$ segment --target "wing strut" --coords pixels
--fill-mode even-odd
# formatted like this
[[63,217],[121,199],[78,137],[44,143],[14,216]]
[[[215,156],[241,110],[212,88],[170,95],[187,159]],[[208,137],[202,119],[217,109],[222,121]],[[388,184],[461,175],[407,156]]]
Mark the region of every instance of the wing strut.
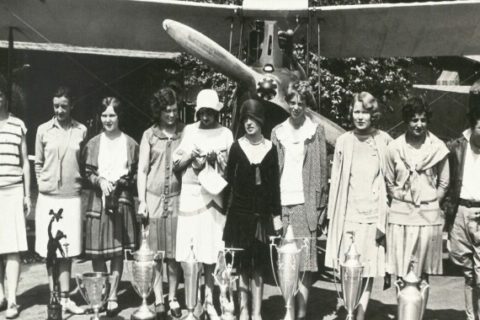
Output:
[[7,82],[6,95],[7,103],[6,105],[9,112],[12,110],[12,105],[11,107],[12,101],[13,81],[14,53],[14,40],[13,33],[14,29],[13,27],[9,27],[8,42],[8,50],[7,73]]

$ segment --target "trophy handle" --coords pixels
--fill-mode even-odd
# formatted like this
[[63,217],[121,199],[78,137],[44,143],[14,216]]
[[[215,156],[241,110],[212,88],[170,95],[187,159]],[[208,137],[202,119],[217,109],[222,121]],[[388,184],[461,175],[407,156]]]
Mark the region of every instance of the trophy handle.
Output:
[[[309,242],[308,244],[309,238],[303,238],[303,243],[300,249],[300,251],[303,250],[305,250],[307,255],[307,259],[305,260],[309,260],[310,258],[310,251],[306,249],[309,247]],[[305,276],[306,272],[304,269],[303,274],[301,278],[300,281],[301,282],[303,283]],[[295,295],[299,292],[300,288],[300,286],[298,286],[297,289],[294,294]]]
[[79,290],[79,291],[81,295],[84,299],[87,304],[90,305],[90,302],[83,290],[84,286],[83,287],[82,276],[80,274],[76,274],[75,277]]
[[339,266],[340,264],[338,257],[337,259],[332,259],[334,268],[333,269],[333,276],[334,284],[337,295],[338,298],[342,300],[344,300],[343,299],[340,294],[340,291],[338,290],[337,279],[337,275],[339,279],[340,277],[341,279],[341,274],[339,274],[336,267],[334,266]]
[[280,287],[279,282],[277,278],[273,260],[273,247],[277,248],[276,244],[273,242],[280,237],[276,236],[271,236],[270,239],[271,242],[269,246],[270,252],[270,259],[272,270],[274,280],[277,287],[280,293],[281,295],[282,293]]

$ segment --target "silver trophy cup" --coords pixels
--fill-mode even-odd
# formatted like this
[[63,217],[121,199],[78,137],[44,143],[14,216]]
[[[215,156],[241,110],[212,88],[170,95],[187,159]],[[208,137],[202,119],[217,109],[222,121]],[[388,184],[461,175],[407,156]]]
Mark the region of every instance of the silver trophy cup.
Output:
[[[342,296],[347,313],[347,320],[353,320],[355,310],[358,306],[361,297],[363,293],[362,286],[363,288],[363,275],[364,267],[360,261],[360,255],[358,252],[354,243],[354,232],[346,232],[350,235],[351,243],[345,255],[345,259],[343,263],[338,263],[340,266],[340,272]],[[368,286],[368,281],[365,286],[365,291]]]
[[200,268],[200,264],[197,260],[194,251],[194,246],[192,241],[190,248],[190,254],[186,260],[181,262],[181,266],[183,270],[184,274],[185,290],[185,303],[188,310],[188,313],[184,320],[194,320],[198,318],[194,315],[194,311],[197,304],[198,292],[198,285]]
[[[308,246],[308,239],[304,238],[294,238],[291,226],[288,226],[285,238],[271,237],[270,251],[271,265],[275,281],[285,301],[286,307],[286,311],[285,320],[295,320],[295,311],[293,307],[292,298],[298,293],[298,285],[300,277],[300,263],[302,256],[302,250],[305,250]],[[278,258],[277,265],[277,277],[273,260],[273,249],[275,246]],[[279,238],[281,243],[278,246],[276,243]]]
[[100,320],[99,313],[100,308],[104,305],[112,289],[112,284],[117,283],[118,275],[109,275],[108,273],[98,272],[88,272],[81,275],[76,275],[76,279],[80,292],[87,303],[91,308],[95,314],[89,319],[94,320]]
[[[151,250],[148,244],[148,227],[146,228],[142,227],[142,241],[139,250],[132,253],[131,250],[125,250],[125,261],[127,268],[126,268],[131,277],[131,283],[135,291],[142,299],[142,305],[131,316],[131,320],[152,320],[156,318],[156,314],[149,308],[146,301],[152,290],[154,285],[155,275],[155,269],[158,262],[161,266],[164,253],[161,251],[155,252]],[[126,258],[128,254],[133,255],[133,261]]]

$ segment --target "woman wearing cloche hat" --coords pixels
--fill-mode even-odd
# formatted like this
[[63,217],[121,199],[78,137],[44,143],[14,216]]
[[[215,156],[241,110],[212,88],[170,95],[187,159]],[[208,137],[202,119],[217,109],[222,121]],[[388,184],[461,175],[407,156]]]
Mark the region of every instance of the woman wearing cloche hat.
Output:
[[274,235],[274,229],[282,229],[280,197],[279,167],[276,147],[268,140],[263,137],[262,130],[265,120],[263,105],[257,100],[249,99],[244,102],[241,107],[241,122],[245,131],[245,135],[233,143],[229,155],[226,172],[226,178],[229,184],[225,193],[225,199],[231,199],[225,206],[227,210],[227,219],[223,237],[226,247],[232,247],[245,249],[235,255],[235,266],[240,274],[239,284],[240,308],[240,320],[250,319],[248,307],[248,294],[251,281],[252,305],[251,319],[256,320],[261,319],[261,309],[264,277],[269,271],[270,262],[269,257],[269,236]]
[[180,262],[189,261],[193,255],[197,262],[203,263],[205,278],[205,309],[211,319],[219,319],[213,304],[213,293],[214,281],[213,274],[219,251],[223,250],[224,244],[222,239],[225,217],[222,213],[222,193],[212,194],[199,182],[199,174],[204,170],[215,170],[222,175],[225,168],[228,152],[233,141],[232,132],[218,123],[217,119],[222,106],[215,91],[210,89],[204,89],[197,95],[196,114],[198,121],[185,127],[182,141],[176,151],[174,157],[174,170],[182,172],[182,183],[177,231],[176,260]]

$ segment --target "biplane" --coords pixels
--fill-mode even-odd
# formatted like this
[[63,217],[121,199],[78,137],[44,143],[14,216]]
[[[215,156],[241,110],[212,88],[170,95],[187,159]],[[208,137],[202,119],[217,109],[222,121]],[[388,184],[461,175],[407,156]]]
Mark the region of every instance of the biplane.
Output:
[[[358,57],[427,56],[451,56],[474,55],[480,53],[480,28],[478,24],[480,13],[480,1],[456,1],[363,5],[327,6],[310,6],[308,0],[245,0],[240,5],[223,5],[182,1],[154,0],[0,0],[0,47],[57,52],[64,52],[133,57],[164,58],[180,51],[186,50],[238,82],[248,95],[257,95],[272,104],[272,109],[285,116],[286,105],[282,99],[289,81],[307,76],[290,57],[288,45],[280,46],[279,35],[284,35],[293,42],[304,36],[310,49],[315,49],[319,55],[329,58]],[[323,116],[312,112],[313,117],[324,124],[328,143],[333,144],[343,129]],[[256,45],[248,37],[259,21],[263,23],[263,38],[256,37]],[[246,50],[256,56],[248,67],[242,60],[241,54],[245,45],[257,50]]]

